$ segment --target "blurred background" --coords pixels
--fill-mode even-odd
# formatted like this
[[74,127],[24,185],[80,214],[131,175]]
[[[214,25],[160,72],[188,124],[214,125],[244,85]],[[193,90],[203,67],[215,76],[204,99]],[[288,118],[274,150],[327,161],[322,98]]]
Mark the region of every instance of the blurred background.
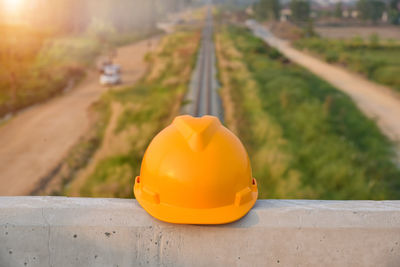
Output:
[[170,12],[183,8],[185,1],[106,1],[91,1],[5,0],[1,0],[0,7],[1,42],[0,50],[2,67],[0,77],[1,90],[0,97],[0,116],[52,96],[66,86],[69,79],[79,79],[84,73],[85,69],[99,53],[116,46],[126,44],[152,34],[156,31],[156,21],[164,17]]
[[[262,198],[359,199],[400,199],[400,0],[210,0],[0,0],[0,195],[53,195],[95,197],[133,197],[134,176],[139,175],[142,156],[151,139],[187,107],[201,100],[187,98],[191,91],[204,89],[195,87],[203,72],[210,72],[215,85],[204,90],[216,90],[221,106],[224,124],[241,139],[249,153]],[[202,51],[204,28],[212,26],[211,52]],[[205,53],[217,60],[204,70],[200,70]],[[319,74],[312,70],[313,65],[325,73]],[[334,84],[328,79],[333,76],[340,82]],[[299,61],[292,58],[294,50]]]

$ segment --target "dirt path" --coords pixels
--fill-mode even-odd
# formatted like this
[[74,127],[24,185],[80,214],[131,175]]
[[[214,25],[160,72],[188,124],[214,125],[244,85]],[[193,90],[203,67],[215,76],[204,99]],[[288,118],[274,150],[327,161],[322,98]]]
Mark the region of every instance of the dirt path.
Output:
[[[87,112],[88,107],[107,89],[98,85],[98,73],[90,72],[88,76],[78,87],[62,96],[58,97],[47,102],[24,111],[0,128],[0,195],[27,195],[43,177],[47,175],[65,156],[71,146],[78,141],[87,129],[89,120]],[[154,48],[158,38],[152,38],[153,45],[149,48],[147,40],[118,49],[116,62],[122,66],[123,73],[122,77],[124,85],[133,83],[145,73],[146,65],[143,59],[148,50]]]
[[78,172],[77,176],[70,185],[70,189],[67,196],[80,196],[80,188],[82,187],[86,180],[95,169],[97,165],[101,160],[107,156],[117,153],[122,153],[127,152],[128,147],[125,143],[130,142],[126,136],[116,135],[114,131],[117,127],[118,119],[123,111],[123,108],[121,104],[117,102],[113,102],[111,106],[111,117],[109,123],[106,128],[101,146],[100,146],[92,157],[88,165],[84,168]]
[[293,48],[286,42],[273,36],[267,29],[253,21],[248,21],[247,26],[253,30],[254,34],[261,38],[270,45],[276,48],[288,58],[294,62],[304,67],[325,80],[350,96],[361,110],[369,117],[375,120],[380,129],[392,140],[398,145],[400,141],[400,97],[389,88],[367,80],[359,75],[351,72],[343,68],[329,64],[297,50]]

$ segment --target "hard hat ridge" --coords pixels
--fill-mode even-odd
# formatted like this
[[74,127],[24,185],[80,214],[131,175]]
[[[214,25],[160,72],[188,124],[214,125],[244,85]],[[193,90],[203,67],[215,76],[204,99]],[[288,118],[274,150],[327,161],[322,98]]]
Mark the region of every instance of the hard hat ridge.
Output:
[[218,128],[221,124],[217,118],[212,116],[205,116],[201,118],[197,118],[186,115],[174,118],[176,119],[173,122],[176,126],[178,130],[182,135],[185,139],[192,150],[198,152],[204,149],[211,140]]

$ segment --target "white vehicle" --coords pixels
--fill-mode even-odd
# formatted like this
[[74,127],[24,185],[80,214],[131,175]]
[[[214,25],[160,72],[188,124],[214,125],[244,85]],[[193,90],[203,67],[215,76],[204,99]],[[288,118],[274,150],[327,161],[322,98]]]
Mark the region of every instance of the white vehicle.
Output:
[[120,65],[114,64],[109,64],[104,66],[103,67],[103,73],[106,74],[111,75],[115,74],[119,74],[121,70],[121,69]]
[[105,73],[100,76],[100,84],[104,86],[111,85],[116,85],[121,83],[121,78],[119,74],[117,73],[111,74],[107,74]]

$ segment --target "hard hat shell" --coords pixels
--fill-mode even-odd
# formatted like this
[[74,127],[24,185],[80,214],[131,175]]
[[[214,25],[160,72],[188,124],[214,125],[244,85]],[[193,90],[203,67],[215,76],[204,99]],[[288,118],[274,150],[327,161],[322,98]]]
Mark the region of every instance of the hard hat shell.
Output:
[[140,176],[136,177],[134,188],[135,197],[143,208],[154,217],[166,222],[188,224],[220,224],[232,222],[244,216],[252,207],[257,199],[258,193],[256,181],[252,176],[250,161],[245,149],[239,139],[231,132],[221,124],[217,117],[205,116],[198,118],[185,115],[176,117],[173,123],[159,133],[151,142],[146,151],[142,162]]

